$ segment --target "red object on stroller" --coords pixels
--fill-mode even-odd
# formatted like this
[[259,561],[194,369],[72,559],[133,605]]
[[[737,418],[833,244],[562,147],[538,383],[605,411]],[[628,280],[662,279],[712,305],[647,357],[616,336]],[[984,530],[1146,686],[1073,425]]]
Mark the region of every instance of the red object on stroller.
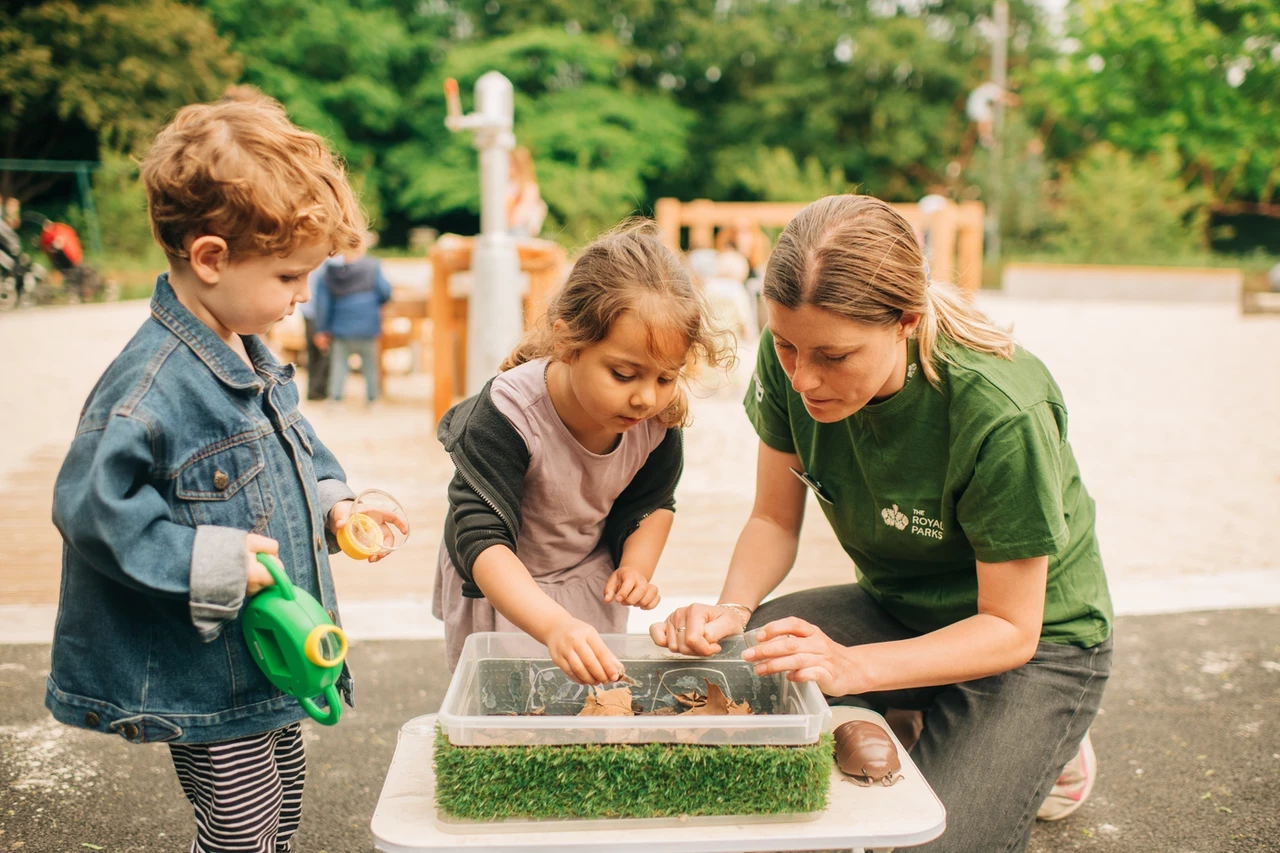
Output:
[[64,223],[46,221],[42,227],[40,245],[56,269],[63,272],[80,266],[83,260],[83,251],[75,229]]

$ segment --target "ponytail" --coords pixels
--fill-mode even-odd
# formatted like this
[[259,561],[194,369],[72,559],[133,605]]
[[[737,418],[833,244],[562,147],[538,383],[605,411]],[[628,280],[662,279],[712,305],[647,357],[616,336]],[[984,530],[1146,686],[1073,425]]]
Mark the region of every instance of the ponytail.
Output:
[[980,311],[954,285],[926,280],[922,295],[923,308],[916,331],[921,367],[930,383],[937,386],[940,380],[935,359],[947,357],[938,345],[944,342],[952,342],[969,349],[1012,360],[1015,344],[1008,330],[996,325]]

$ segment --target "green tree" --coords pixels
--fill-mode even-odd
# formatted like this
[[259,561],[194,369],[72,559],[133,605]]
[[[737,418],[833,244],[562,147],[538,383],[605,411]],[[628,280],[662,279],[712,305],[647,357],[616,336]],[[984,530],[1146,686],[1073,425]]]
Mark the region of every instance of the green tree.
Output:
[[1081,0],[1072,6],[1071,37],[1062,56],[1036,63],[1027,94],[1055,128],[1050,142],[1056,155],[1069,158],[1094,141],[1105,141],[1140,156],[1173,146],[1181,173],[1194,179],[1205,189],[1212,208],[1222,212],[1257,212],[1280,216],[1274,199],[1280,173],[1280,0]]
[[[122,0],[72,3],[67,0],[49,0],[16,8],[0,7],[0,156],[33,159],[65,157],[93,160],[101,146],[111,151],[129,152],[141,150],[173,111],[187,103],[215,98],[237,74],[240,67],[203,12],[175,0]],[[53,178],[26,173],[0,172],[0,195],[34,196],[52,184]]]
[[[790,152],[795,164],[814,163],[821,174],[839,174],[865,190],[894,199],[913,199],[935,184],[947,183],[947,165],[964,155],[970,130],[962,109],[968,92],[986,77],[990,47],[980,25],[990,6],[989,0],[936,0],[929,2],[794,0],[787,2],[726,2],[722,0],[554,0],[538,3],[483,3],[463,4],[472,28],[509,34],[534,23],[611,36],[626,48],[621,76],[641,86],[668,91],[696,117],[683,167],[664,176],[656,188],[663,193],[731,199],[763,198],[765,190],[747,165],[767,159],[780,148]],[[1015,23],[1013,64],[1046,51],[1047,37],[1036,3],[1012,2]]]
[[456,209],[478,211],[479,191],[476,154],[468,134],[453,134],[444,127],[443,81],[451,76],[457,80],[468,104],[475,81],[488,70],[498,70],[510,78],[515,89],[515,126],[518,140],[534,153],[540,189],[550,211],[545,231],[569,243],[579,242],[646,206],[646,183],[679,166],[685,154],[685,138],[691,118],[666,94],[648,92],[618,77],[623,52],[611,39],[568,34],[561,29],[532,29],[508,36],[453,47],[439,68],[423,80],[408,108],[414,138],[398,146],[388,157],[388,167],[399,178],[396,203],[417,219]]
[[383,159],[387,151],[410,134],[405,121],[405,96],[416,87],[449,24],[442,15],[418,14],[389,2],[351,2],[347,0],[203,0],[201,5],[210,14],[220,32],[230,39],[244,66],[243,80],[282,102],[295,122],[328,138],[346,160],[371,221],[378,223],[383,209]]

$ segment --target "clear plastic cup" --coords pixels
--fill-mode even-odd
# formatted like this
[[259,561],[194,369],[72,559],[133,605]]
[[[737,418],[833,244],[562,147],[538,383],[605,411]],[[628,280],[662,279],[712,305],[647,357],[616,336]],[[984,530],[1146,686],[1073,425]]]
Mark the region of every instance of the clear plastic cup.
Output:
[[343,552],[354,559],[365,560],[375,556],[384,556],[402,547],[410,536],[407,514],[400,503],[388,493],[377,489],[369,489],[360,493],[355,500],[345,526],[339,529],[336,534],[337,541]]

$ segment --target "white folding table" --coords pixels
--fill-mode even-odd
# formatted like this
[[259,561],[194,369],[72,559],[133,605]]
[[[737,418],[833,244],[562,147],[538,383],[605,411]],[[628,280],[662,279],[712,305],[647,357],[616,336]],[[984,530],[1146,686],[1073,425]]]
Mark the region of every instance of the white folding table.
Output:
[[[903,778],[893,786],[860,787],[846,780],[832,761],[832,778],[827,808],[812,820],[782,822],[750,817],[728,818],[710,825],[696,820],[676,826],[668,819],[652,826],[641,820],[584,820],[546,822],[498,831],[502,826],[458,828],[436,820],[433,761],[436,714],[413,719],[402,727],[397,747],[372,820],[376,849],[385,853],[420,853],[459,848],[480,853],[531,853],[535,851],[580,851],[607,850],[611,853],[714,853],[718,851],[798,851],[839,849],[859,851],[877,851],[922,844],[939,836],[945,828],[945,809],[899,744]],[[890,731],[881,716],[862,708],[834,707],[832,725],[855,719],[873,720]]]

